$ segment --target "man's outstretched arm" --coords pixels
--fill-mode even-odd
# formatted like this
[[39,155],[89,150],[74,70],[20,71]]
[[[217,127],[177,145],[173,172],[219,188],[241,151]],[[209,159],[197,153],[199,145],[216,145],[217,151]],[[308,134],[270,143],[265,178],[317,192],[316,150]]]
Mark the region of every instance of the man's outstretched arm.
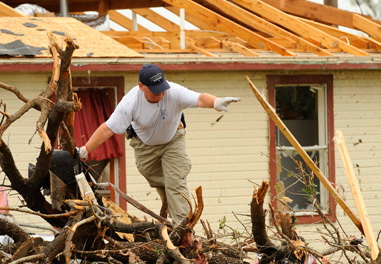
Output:
[[201,93],[199,97],[197,105],[197,107],[206,108],[213,108],[218,111],[228,111],[227,107],[230,103],[234,102],[238,102],[242,99],[235,97],[229,97],[219,98],[213,95],[206,93]]
[[79,155],[81,159],[86,159],[88,158],[88,154],[98,147],[108,139],[114,135],[115,133],[110,129],[109,129],[105,123],[102,123],[96,130],[92,135],[85,145],[80,148],[79,151]]

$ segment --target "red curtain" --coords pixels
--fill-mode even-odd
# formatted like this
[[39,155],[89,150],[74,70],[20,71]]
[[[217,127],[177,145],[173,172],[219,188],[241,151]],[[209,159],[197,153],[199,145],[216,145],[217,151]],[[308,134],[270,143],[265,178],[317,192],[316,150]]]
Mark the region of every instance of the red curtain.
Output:
[[[76,145],[79,147],[84,145],[98,127],[108,119],[112,112],[108,95],[109,89],[87,89],[78,91],[77,93],[82,103],[82,109],[76,113],[75,118],[74,134]],[[109,139],[89,154],[89,160],[98,160],[110,159],[118,157],[122,155],[122,149],[115,135]]]

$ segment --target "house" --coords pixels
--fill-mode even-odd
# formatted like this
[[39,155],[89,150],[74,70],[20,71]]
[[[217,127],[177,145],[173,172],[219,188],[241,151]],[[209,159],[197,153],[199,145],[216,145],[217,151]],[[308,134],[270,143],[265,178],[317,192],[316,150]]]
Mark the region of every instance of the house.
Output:
[[[94,32],[89,28],[80,32],[70,31],[81,28],[71,18],[47,17],[43,14],[33,17],[14,18],[0,17],[0,28],[17,33],[27,21],[61,25],[59,32],[66,31],[77,38],[81,47],[74,55],[71,69],[75,88],[114,88],[114,104],[137,83],[137,72],[144,63],[154,63],[162,67],[168,79],[200,92],[206,92],[220,96],[241,96],[242,102],[231,106],[228,113],[221,113],[208,109],[188,109],[185,113],[187,124],[187,148],[194,165],[188,179],[190,190],[202,185],[205,207],[202,219],[208,220],[216,233],[226,217],[226,226],[243,231],[249,224],[249,202],[254,188],[264,180],[271,182],[271,193],[267,201],[279,209],[284,205],[273,198],[288,197],[288,205],[295,210],[298,221],[297,229],[313,248],[321,245],[318,232],[321,218],[310,211],[312,205],[305,197],[302,184],[296,180],[298,173],[295,162],[301,158],[268,116],[251,91],[246,79],[247,75],[267,99],[296,138],[355,213],[356,209],[340,156],[335,145],[335,130],[342,131],[359,180],[374,232],[381,229],[378,205],[381,182],[378,176],[381,166],[380,122],[381,104],[381,22],[362,15],[302,0],[283,1],[279,0],[236,0],[230,1],[212,0],[111,1],[90,1],[85,5],[70,0],[67,9],[71,12],[96,11],[100,14],[108,14],[110,20],[124,27],[127,31]],[[0,81],[17,87],[31,97],[47,83],[52,65],[49,57],[41,50],[41,55],[0,57]],[[159,211],[160,199],[135,168],[134,155],[125,138],[121,136],[120,141],[124,147],[122,157],[114,161],[114,172],[128,175],[118,185],[126,188],[127,194],[155,211]],[[9,130],[10,145],[16,150],[18,161],[26,169],[27,163],[34,159],[39,140],[35,137],[28,151],[24,144],[32,137],[36,113],[28,113],[28,117]],[[328,218],[339,223],[348,234],[360,236],[360,232],[315,176],[312,180],[317,190],[317,198]],[[10,107],[8,111],[16,111],[20,104],[13,95],[0,90],[1,97]],[[180,23],[176,24],[155,12],[153,7],[161,7],[179,16]],[[156,23],[163,31],[152,31],[138,24],[136,19],[138,15]],[[40,1],[28,1],[55,13],[59,12],[57,4]],[[10,12],[23,2],[10,0],[2,2],[10,7]],[[118,9],[132,9],[134,17],[130,20]],[[128,212],[141,217],[141,212],[128,205]],[[188,30],[182,26],[186,20],[198,29]],[[341,27],[356,29],[358,33],[348,33]],[[18,26],[7,26],[14,21],[20,21]],[[20,130],[21,126],[31,127],[30,131]],[[115,173],[113,181],[120,179]],[[27,45],[36,47],[39,42]],[[5,44],[1,37],[0,44]]]

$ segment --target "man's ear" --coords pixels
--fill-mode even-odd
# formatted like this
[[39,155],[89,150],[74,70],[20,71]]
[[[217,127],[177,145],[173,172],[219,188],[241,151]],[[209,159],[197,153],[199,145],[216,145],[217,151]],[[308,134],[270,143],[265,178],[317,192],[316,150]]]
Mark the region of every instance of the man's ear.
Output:
[[140,90],[143,90],[143,86],[145,86],[140,82],[138,82],[138,87],[139,85]]

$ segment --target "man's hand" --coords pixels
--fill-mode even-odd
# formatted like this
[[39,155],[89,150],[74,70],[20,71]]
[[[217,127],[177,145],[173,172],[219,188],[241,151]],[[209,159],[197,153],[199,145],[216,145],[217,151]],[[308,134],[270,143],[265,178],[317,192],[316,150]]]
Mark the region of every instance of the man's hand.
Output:
[[78,154],[81,160],[82,159],[87,160],[88,158],[88,151],[86,146],[83,146],[78,149],[77,147]]
[[238,102],[242,99],[235,97],[226,97],[222,98],[216,98],[214,101],[214,109],[220,112],[221,111],[229,112],[228,111],[227,107],[230,103],[234,102]]

